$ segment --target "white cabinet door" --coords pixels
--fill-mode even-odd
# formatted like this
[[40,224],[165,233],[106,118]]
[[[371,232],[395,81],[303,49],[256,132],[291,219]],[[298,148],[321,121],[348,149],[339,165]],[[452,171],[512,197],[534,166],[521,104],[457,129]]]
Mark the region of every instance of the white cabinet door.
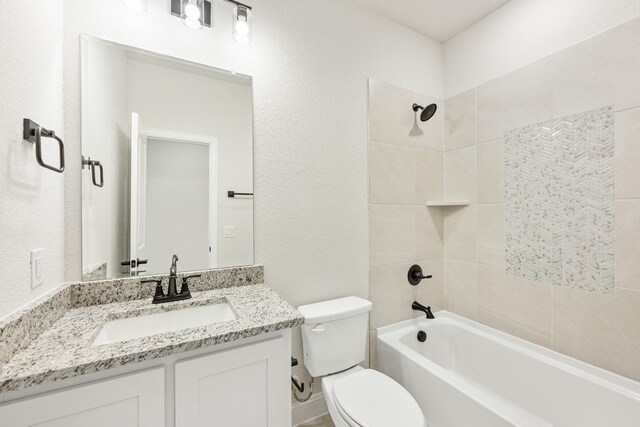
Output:
[[32,426],[49,427],[164,427],[165,414],[164,367],[143,372],[45,394],[0,406],[0,426],[25,427]]
[[291,408],[289,387],[290,365],[289,353],[290,349],[289,341],[283,337],[235,348],[182,362],[176,363],[176,427],[291,427]]

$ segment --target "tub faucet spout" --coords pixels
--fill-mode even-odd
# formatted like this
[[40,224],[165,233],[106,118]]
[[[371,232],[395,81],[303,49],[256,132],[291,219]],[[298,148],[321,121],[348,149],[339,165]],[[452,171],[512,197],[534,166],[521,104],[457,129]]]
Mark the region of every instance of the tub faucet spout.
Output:
[[427,319],[433,319],[435,318],[431,311],[431,307],[429,306],[425,306],[421,304],[416,301],[415,300],[412,304],[412,309],[417,311],[421,311],[425,313]]

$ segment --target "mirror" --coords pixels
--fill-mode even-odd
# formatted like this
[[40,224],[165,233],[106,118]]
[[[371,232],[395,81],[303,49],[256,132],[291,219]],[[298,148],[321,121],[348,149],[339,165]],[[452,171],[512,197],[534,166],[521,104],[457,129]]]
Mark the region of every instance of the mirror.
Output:
[[253,174],[252,81],[250,77],[160,55],[82,35],[81,40],[82,133],[82,280],[90,280],[167,273],[173,253],[179,255],[179,271],[197,270],[253,264]]

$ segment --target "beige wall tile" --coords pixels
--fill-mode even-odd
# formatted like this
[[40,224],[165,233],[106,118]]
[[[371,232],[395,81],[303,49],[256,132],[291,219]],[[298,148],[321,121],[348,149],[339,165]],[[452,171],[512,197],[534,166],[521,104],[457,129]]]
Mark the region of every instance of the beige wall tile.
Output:
[[618,289],[615,296],[611,296],[557,287],[554,287],[554,349],[558,351],[636,380],[640,382],[640,309],[640,292],[630,290]]
[[467,148],[446,152],[444,156],[444,166],[445,175],[444,192],[446,200],[467,200],[475,204],[477,197],[476,168],[476,147],[472,146]]
[[414,229],[415,225],[414,206],[410,205],[405,206],[397,205],[369,205],[370,217],[370,235],[369,239],[370,253],[370,265],[373,266],[394,264],[413,261],[415,252]]
[[[444,309],[444,272],[443,259],[438,260],[431,260],[419,261],[415,263],[422,267],[424,275],[432,275],[432,279],[424,279],[417,286],[413,286],[413,299],[426,306],[430,306],[433,312]],[[422,312],[414,311],[414,317],[420,317],[425,315]]]
[[[371,334],[370,332],[366,334],[365,352],[364,359],[363,361],[358,364],[366,369],[370,367],[370,363],[371,341]],[[369,331],[370,326],[366,329]]]
[[462,316],[471,319],[476,319],[477,296],[477,279],[476,264],[448,259],[444,259],[444,266],[445,283],[444,290],[444,303],[445,309]]
[[425,206],[415,206],[415,260],[424,260],[439,259],[443,258],[444,232],[444,210],[441,208],[428,208]]
[[640,52],[637,47],[640,36],[640,20],[633,20],[553,55],[553,77],[552,109],[554,117],[560,117],[610,105],[614,105],[617,111],[640,105]]
[[329,414],[326,414],[295,426],[293,427],[336,427],[332,420]]
[[471,262],[476,262],[476,224],[477,206],[474,204],[464,207],[449,207],[445,208],[445,231],[444,252],[445,258]]
[[446,100],[445,105],[445,151],[448,151],[475,145],[476,141],[476,89],[474,88]]
[[496,204],[479,204],[477,207],[477,262],[484,264],[496,266],[504,266],[505,262],[505,228],[504,203],[498,203]]
[[412,263],[389,265],[370,268],[370,299],[373,305],[370,320],[370,326],[371,330],[375,329],[409,319],[414,317],[414,311],[410,308],[414,298],[414,293],[413,286],[407,281],[407,273]]
[[615,172],[616,198],[640,198],[640,108],[630,110],[621,112],[615,114],[615,149],[614,153],[615,159]]
[[491,203],[504,202],[504,140],[502,140],[481,144],[477,146],[477,196],[478,203]]
[[426,122],[420,122],[419,116],[417,121],[419,128],[425,133],[419,137],[409,137],[410,143],[417,148],[432,150],[443,152],[444,150],[445,131],[444,118],[444,102],[440,100],[436,100],[427,96],[419,95],[417,97],[419,105],[425,106],[431,103],[436,103],[438,110],[432,118]]
[[[434,98],[416,93],[390,84],[369,79],[369,140],[430,149],[443,152],[444,136],[444,116],[442,112],[442,102]],[[416,121],[423,132],[421,136],[409,136],[414,124],[415,115],[412,108],[413,102],[424,106],[430,103],[436,103],[439,109],[434,117],[427,122]]]
[[502,138],[505,131],[551,119],[550,108],[551,58],[545,58],[478,87],[477,92],[477,143],[492,141]]
[[444,158],[443,153],[430,150],[415,149],[415,190],[414,203],[423,205],[428,200],[443,200],[444,196]]
[[414,172],[414,155],[415,149],[402,146],[370,141],[369,146],[369,157],[370,203],[409,204],[413,204],[415,191]]
[[552,344],[552,286],[518,279],[506,278],[503,268],[487,266],[478,264],[477,272],[478,288],[478,295],[477,320],[487,325],[524,339],[550,348]]
[[[640,290],[640,246],[638,242],[640,238],[640,200],[637,199],[633,200],[617,200],[615,205],[616,213],[615,248],[615,277],[616,287]],[[638,308],[640,312],[640,305]]]
[[410,145],[408,138],[408,134],[413,125],[413,114],[411,107],[414,98],[412,92],[386,83],[369,79],[369,140],[406,145]]
[[411,305],[413,301],[417,300],[423,304],[431,307],[434,312],[443,309],[443,259],[414,262],[422,267],[425,275],[431,274],[433,279],[426,279],[416,286],[412,286],[407,279],[408,270],[414,263],[399,264],[375,267],[370,267],[370,299],[373,305],[370,320],[370,326],[371,330],[421,316],[421,312],[412,310]]
[[377,369],[377,330],[370,330],[369,333],[368,340],[369,344],[368,349],[369,349],[368,354],[368,358],[367,362],[370,369]]

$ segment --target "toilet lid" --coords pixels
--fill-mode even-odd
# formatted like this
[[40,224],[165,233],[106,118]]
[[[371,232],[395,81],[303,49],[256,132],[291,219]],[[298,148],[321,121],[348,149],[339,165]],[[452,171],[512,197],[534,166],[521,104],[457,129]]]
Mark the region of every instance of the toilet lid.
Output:
[[425,420],[421,410],[414,398],[399,384],[389,377],[375,370],[365,369],[344,377],[336,381],[333,387],[333,396],[340,412],[347,417],[346,421],[356,427],[425,427]]

